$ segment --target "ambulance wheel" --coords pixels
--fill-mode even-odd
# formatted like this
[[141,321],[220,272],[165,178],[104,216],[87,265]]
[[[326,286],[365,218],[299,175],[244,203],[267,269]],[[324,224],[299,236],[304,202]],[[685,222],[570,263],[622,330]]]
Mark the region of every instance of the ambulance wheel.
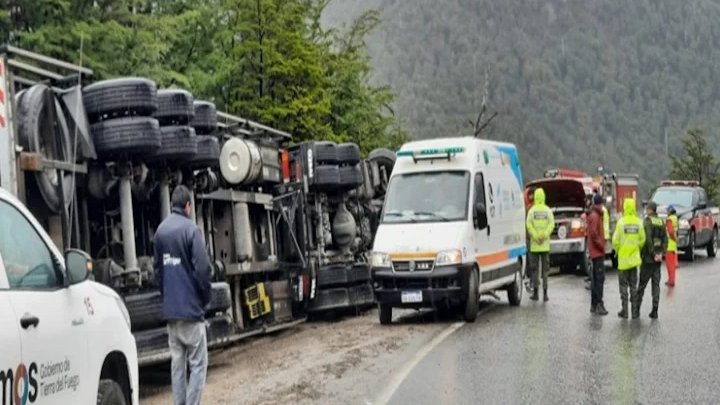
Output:
[[695,230],[691,229],[689,236],[689,244],[688,248],[684,251],[684,257],[687,261],[694,262],[695,260]]
[[468,281],[466,284],[467,291],[466,292],[466,298],[464,312],[464,320],[469,323],[475,322],[479,309],[479,279],[478,272],[476,269],[472,269],[468,276]]
[[127,403],[121,387],[116,381],[108,379],[102,379],[99,384],[97,396],[97,405],[126,405]]
[[508,300],[511,306],[518,306],[521,304],[523,287],[522,283],[523,277],[522,270],[522,266],[519,261],[516,266],[515,280],[507,289]]
[[712,258],[716,257],[717,251],[718,233],[718,229],[714,227],[711,239],[708,243],[707,248],[707,253],[708,257]]
[[392,307],[388,305],[383,304],[379,304],[378,307],[378,315],[379,321],[381,325],[386,325],[391,324],[392,320]]

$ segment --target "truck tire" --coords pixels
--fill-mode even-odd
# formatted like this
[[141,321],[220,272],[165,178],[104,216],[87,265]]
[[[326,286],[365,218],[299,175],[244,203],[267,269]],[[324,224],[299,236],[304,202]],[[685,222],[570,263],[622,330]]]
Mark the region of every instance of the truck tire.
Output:
[[355,263],[350,270],[348,276],[350,282],[355,283],[362,283],[367,282],[371,279],[370,272],[370,268],[368,264],[364,263]]
[[186,161],[195,157],[198,152],[198,147],[195,130],[191,127],[187,126],[166,126],[160,127],[161,141],[161,147],[151,155],[146,158],[146,162],[173,162]]
[[144,117],[132,116],[101,121],[91,125],[90,129],[98,155],[107,158],[116,157],[120,155],[146,156],[154,154],[161,146],[161,137],[160,128],[157,120],[151,117]]
[[[163,300],[159,291],[131,295],[125,297],[125,304],[131,319],[132,330],[134,331],[152,328],[160,326],[164,323],[163,308]],[[229,284],[222,282],[211,283],[211,299],[205,309],[205,313],[214,313],[224,311],[230,308],[231,304],[231,297]]]
[[144,353],[168,349],[168,334],[166,326],[155,328],[134,333],[138,353]]
[[339,169],[337,165],[322,165],[320,166],[316,166],[315,171],[315,181],[313,185],[315,189],[322,190],[332,190],[337,189],[340,184],[340,174]]
[[584,276],[591,277],[592,266],[592,262],[589,255],[588,249],[586,244],[585,252],[578,254],[576,260],[580,273]]
[[356,165],[361,161],[361,155],[360,150],[358,145],[353,143],[343,143],[336,146],[337,161],[341,164]]
[[326,165],[324,164],[334,165],[338,163],[337,146],[334,142],[326,141],[318,141],[313,143],[314,162],[318,165]]
[[193,95],[188,91],[181,89],[162,89],[157,92],[158,102],[158,108],[154,115],[161,126],[168,125],[187,125],[193,118],[195,114],[194,99]]
[[190,123],[191,126],[196,129],[197,134],[201,134],[204,135],[216,132],[218,127],[217,110],[214,103],[206,101],[199,100],[194,102],[194,116]]
[[188,163],[195,168],[216,167],[219,165],[220,149],[219,141],[215,136],[203,135],[196,135],[197,153]]
[[318,288],[325,288],[339,286],[345,286],[348,282],[348,275],[349,269],[347,264],[333,264],[328,266],[323,266],[318,269],[316,281]]
[[127,405],[125,397],[121,387],[116,381],[108,379],[102,379],[99,383],[97,398],[97,405]]
[[711,239],[708,243],[707,248],[706,247],[708,257],[712,258],[716,257],[717,253],[718,233],[718,228],[716,227],[714,228],[713,229]]
[[[45,124],[46,113],[48,108],[45,97],[45,92],[49,87],[43,84],[37,84],[18,94],[17,110],[16,115],[17,119],[18,141],[25,151],[40,153],[46,158],[63,161],[70,161],[71,155],[72,140],[70,136],[69,128],[59,102],[53,97],[55,112],[59,133],[60,150],[56,152],[53,148],[52,140],[55,135],[53,128]],[[56,170],[47,170],[33,173],[40,194],[46,206],[54,214],[61,212],[60,197],[57,188],[58,180]],[[74,191],[73,182],[73,175],[68,173],[63,178],[63,186],[64,200],[67,202],[71,201]]]
[[339,185],[344,189],[353,189],[358,187],[362,185],[364,181],[363,173],[359,165],[355,165],[353,166],[343,166],[339,167],[338,171],[339,177]]
[[101,81],[86,86],[83,90],[83,100],[86,112],[91,123],[96,122],[105,115],[112,117],[116,116],[133,115],[150,116],[158,109],[157,87],[155,82],[147,78],[135,77],[124,77]]
[[[373,150],[368,154],[367,161],[376,163],[380,168],[384,168],[387,176],[388,180],[393,169],[397,158],[396,153],[388,149],[384,148],[378,148]],[[381,182],[381,184],[376,188],[376,192],[380,194],[385,194],[388,185]]]

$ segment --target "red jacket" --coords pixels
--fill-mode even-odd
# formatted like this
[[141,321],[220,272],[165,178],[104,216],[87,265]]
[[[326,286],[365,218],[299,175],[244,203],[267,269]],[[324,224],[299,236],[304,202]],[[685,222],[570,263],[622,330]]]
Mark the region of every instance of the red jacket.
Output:
[[594,207],[587,219],[588,241],[589,252],[591,259],[597,259],[605,256],[605,243],[603,221],[603,211],[595,208]]

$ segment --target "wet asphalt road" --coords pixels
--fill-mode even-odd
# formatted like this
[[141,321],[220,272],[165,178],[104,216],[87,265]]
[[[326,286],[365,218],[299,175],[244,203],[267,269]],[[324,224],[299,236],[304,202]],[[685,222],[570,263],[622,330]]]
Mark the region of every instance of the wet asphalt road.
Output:
[[646,290],[640,320],[622,320],[616,316],[620,306],[616,270],[608,272],[604,293],[609,316],[601,317],[589,314],[589,295],[580,277],[562,276],[550,278],[549,302],[533,302],[525,292],[522,307],[510,307],[502,293],[503,301],[479,317],[475,324],[465,324],[435,347],[413,368],[391,397],[389,403],[395,405],[424,404],[531,404],[535,405],[626,404],[720,404],[720,262],[702,257],[692,264],[681,261],[674,290],[665,286],[666,276],[664,267],[661,284],[660,319],[648,319],[651,304],[650,285]]

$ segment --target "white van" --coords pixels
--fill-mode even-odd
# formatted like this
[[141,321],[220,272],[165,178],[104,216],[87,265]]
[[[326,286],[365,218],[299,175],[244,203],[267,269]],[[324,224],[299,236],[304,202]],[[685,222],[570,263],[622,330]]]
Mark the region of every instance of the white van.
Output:
[[375,237],[372,256],[372,276],[381,325],[391,322],[392,308],[453,307],[458,303],[467,323],[477,318],[480,294],[506,289],[510,305],[520,305],[522,297],[522,277],[526,260],[525,209],[521,171],[516,147],[512,144],[478,139],[471,137],[458,137],[408,142],[400,150],[391,176],[379,226]]
[[81,250],[69,249],[63,256],[37,221],[23,205],[7,191],[0,189],[0,326],[0,404],[18,405],[37,404],[72,404],[139,405],[137,350],[135,342],[130,330],[130,319],[124,304],[115,291],[88,279],[92,266],[91,258]]

